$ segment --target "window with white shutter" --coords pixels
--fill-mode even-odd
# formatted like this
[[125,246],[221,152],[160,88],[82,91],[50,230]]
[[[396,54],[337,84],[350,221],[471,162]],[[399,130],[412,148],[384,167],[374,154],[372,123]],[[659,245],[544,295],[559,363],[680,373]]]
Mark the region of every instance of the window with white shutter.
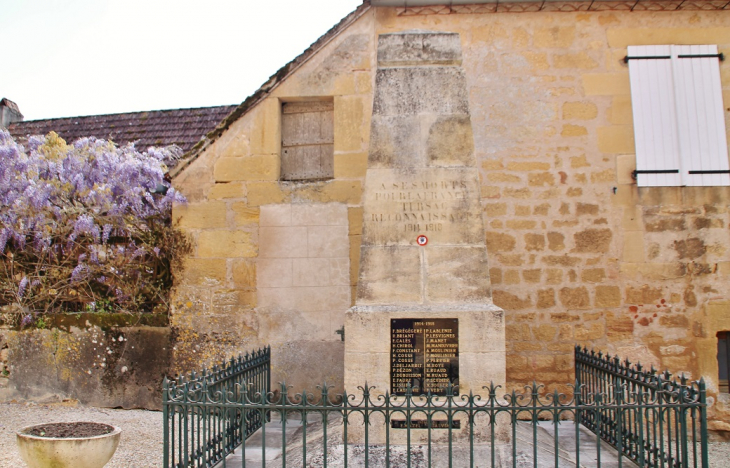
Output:
[[638,186],[730,186],[730,174],[719,67],[719,56],[716,45],[655,45],[651,46],[629,46],[627,58],[629,65],[637,160],[636,178]]

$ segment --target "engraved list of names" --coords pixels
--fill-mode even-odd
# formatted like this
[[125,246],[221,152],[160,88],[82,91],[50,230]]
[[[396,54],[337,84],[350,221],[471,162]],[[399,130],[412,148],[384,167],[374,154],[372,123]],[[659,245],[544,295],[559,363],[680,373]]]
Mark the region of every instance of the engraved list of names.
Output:
[[414,395],[425,394],[429,392],[434,395],[446,395],[449,382],[454,386],[454,394],[458,393],[459,374],[458,351],[458,319],[437,319],[391,319],[391,393],[395,395],[405,395],[409,383]]

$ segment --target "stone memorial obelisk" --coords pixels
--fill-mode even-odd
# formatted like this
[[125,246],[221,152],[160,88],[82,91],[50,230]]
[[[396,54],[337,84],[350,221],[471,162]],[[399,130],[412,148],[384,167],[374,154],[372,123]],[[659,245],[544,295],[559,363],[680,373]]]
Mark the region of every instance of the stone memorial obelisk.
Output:
[[491,383],[505,385],[505,347],[503,310],[493,305],[481,205],[479,177],[475,156],[465,74],[462,68],[460,38],[456,33],[410,31],[379,36],[370,146],[363,201],[364,218],[359,279],[356,303],[345,315],[345,390],[359,396],[358,387],[367,383],[379,394],[404,395],[410,384],[414,394],[444,395],[450,382],[460,394],[487,394],[483,388]]

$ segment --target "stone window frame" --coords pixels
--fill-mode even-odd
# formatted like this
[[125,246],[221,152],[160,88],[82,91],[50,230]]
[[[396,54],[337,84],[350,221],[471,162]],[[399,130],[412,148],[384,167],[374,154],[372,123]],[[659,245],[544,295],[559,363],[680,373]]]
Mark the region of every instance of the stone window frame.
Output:
[[281,100],[280,114],[281,122],[281,167],[280,180],[291,182],[309,182],[334,179],[334,97],[319,97],[310,99],[302,98]]
[[723,58],[715,45],[648,45],[628,47],[625,61],[629,64],[629,70],[637,168],[634,174],[638,186],[730,186],[730,161],[728,157],[727,142],[719,61]]

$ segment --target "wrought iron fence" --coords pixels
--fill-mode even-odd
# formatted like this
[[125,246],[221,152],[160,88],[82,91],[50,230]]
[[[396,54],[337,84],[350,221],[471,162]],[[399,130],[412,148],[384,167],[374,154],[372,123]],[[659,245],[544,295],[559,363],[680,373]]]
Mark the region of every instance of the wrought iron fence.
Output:
[[230,405],[231,400],[243,402],[249,400],[247,393],[266,394],[270,388],[270,346],[234,359],[221,366],[216,366],[174,381],[165,380],[163,384],[163,403],[164,447],[163,462],[165,467],[210,467],[221,461],[267,421],[267,413],[250,409],[244,405]]
[[641,466],[656,467],[678,467],[695,466],[699,459],[704,467],[708,466],[707,440],[706,393],[704,380],[690,382],[682,375],[678,381],[667,371],[660,373],[652,367],[647,371],[639,364],[583,348],[575,347],[576,386],[581,390],[576,396],[576,401],[583,404],[594,402],[610,401],[615,403],[615,407],[603,410],[581,411],[577,414],[581,423],[626,456]]
[[[576,349],[577,383],[572,396],[546,391],[536,383],[521,392],[513,391],[498,397],[499,387],[484,387],[484,396],[447,389],[446,396],[416,395],[395,396],[365,384],[355,393],[333,394],[325,383],[316,394],[306,392],[290,395],[284,383],[274,393],[243,381],[211,393],[205,385],[167,384],[165,390],[165,417],[187,430],[166,430],[164,467],[198,467],[211,466],[246,467],[247,458],[257,458],[256,466],[324,467],[371,466],[376,467],[532,466],[619,467],[626,466],[707,468],[705,384],[670,381],[668,375],[643,374],[629,364],[617,366],[614,358]],[[241,444],[241,453],[226,463],[224,457],[250,433],[226,429],[269,420],[276,422],[263,425],[257,436],[260,443],[255,449]],[[209,440],[204,429],[221,424],[222,428]],[[267,461],[275,445],[281,448],[275,460]],[[183,441],[176,433],[190,438]],[[297,424],[295,432],[287,429]]]

